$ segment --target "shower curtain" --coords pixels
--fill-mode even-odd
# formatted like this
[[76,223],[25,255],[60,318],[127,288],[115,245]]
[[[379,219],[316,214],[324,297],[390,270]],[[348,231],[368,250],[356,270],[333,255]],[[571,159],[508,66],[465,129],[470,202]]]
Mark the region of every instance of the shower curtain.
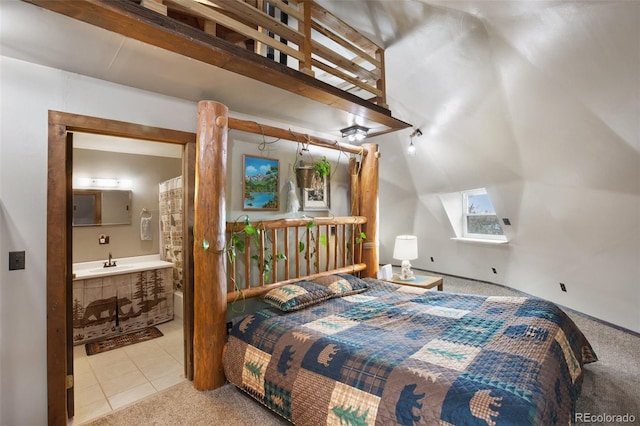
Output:
[[182,237],[183,233],[183,194],[182,177],[179,176],[159,184],[160,235],[160,246],[161,259],[174,263],[173,274],[173,289],[182,291],[182,283],[183,259],[182,255],[183,241]]

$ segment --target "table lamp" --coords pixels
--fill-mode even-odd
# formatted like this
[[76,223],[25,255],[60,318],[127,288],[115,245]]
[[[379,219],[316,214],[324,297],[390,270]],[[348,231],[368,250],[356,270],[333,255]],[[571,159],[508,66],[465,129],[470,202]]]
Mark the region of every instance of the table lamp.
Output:
[[396,237],[394,247],[393,258],[402,260],[400,278],[402,280],[414,280],[415,278],[411,269],[410,260],[418,259],[418,254],[417,237],[412,235],[400,235]]

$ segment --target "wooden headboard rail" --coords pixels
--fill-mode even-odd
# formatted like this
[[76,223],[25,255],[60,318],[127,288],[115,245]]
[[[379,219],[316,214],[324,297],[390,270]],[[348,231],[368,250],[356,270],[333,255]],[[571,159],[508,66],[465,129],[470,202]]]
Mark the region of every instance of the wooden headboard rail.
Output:
[[368,221],[364,216],[342,216],[340,217],[327,217],[288,219],[279,219],[259,222],[254,224],[247,220],[239,222],[228,222],[226,226],[227,282],[227,301],[231,302],[241,298],[259,296],[274,288],[302,279],[307,279],[333,273],[356,273],[367,268],[360,260],[364,234],[361,227]]

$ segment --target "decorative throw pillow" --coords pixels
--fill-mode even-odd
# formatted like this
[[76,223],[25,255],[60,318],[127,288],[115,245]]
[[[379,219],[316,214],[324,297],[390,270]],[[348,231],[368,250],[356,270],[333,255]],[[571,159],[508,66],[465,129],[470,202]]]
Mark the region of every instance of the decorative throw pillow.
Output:
[[368,289],[368,285],[362,280],[354,275],[344,274],[336,274],[321,277],[311,280],[315,283],[326,287],[330,289],[335,297],[340,297],[360,293]]
[[312,282],[306,281],[301,281],[291,284],[285,285],[269,291],[264,297],[265,302],[285,312],[289,312],[301,309],[308,306],[324,301],[334,296],[333,292],[328,288]]

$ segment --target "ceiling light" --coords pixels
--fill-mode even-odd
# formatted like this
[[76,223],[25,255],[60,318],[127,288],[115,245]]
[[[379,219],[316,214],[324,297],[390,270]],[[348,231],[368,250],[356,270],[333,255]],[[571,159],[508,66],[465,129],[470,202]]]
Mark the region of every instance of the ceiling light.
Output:
[[413,138],[416,137],[422,136],[423,133],[422,133],[420,129],[416,128],[410,135],[410,144],[407,150],[409,156],[415,156],[416,152],[416,148],[414,144],[413,143]]
[[412,141],[411,141],[409,146],[407,150],[409,156],[415,156],[416,152],[416,148]]
[[347,138],[351,142],[364,140],[367,136],[369,129],[363,126],[357,125],[353,125],[351,126],[340,130],[343,138]]

